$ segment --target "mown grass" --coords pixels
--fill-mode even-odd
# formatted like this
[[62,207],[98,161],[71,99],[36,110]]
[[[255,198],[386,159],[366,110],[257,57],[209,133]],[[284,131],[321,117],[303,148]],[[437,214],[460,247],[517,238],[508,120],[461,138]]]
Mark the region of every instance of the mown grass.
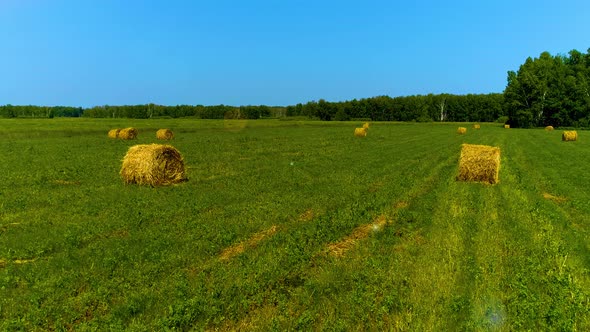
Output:
[[[491,123],[457,136],[457,124],[373,123],[365,139],[353,138],[353,129],[360,123],[288,121],[125,120],[55,119],[47,120],[1,120],[0,147],[3,154],[0,166],[0,330],[308,330],[494,330],[590,330],[590,201],[586,168],[590,161],[590,138],[581,131],[578,142],[561,142],[559,131],[505,129]],[[155,130],[168,127],[176,133],[172,144],[184,155],[190,181],[177,186],[161,188],[124,186],[118,174],[123,156],[130,145],[156,142]],[[499,185],[455,182],[461,143],[495,145],[503,151]],[[109,140],[105,134],[110,128],[136,126],[141,132],[136,141]],[[330,248],[353,235],[366,234],[345,244],[343,255],[333,255]],[[373,223],[373,230],[367,234],[355,230]]]

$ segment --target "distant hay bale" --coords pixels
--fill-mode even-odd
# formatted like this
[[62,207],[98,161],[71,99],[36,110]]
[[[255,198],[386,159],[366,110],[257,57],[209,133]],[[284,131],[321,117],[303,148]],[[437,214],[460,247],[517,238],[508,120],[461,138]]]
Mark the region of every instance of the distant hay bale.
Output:
[[156,135],[157,139],[162,140],[169,140],[173,138],[174,136],[174,135],[172,131],[168,129],[159,129],[156,133]]
[[117,129],[119,128],[115,129],[111,129],[108,133],[108,137],[114,139],[116,139],[117,138],[119,133],[121,129]]
[[132,127],[128,127],[130,128],[125,128],[120,130],[117,137],[121,139],[127,140],[131,140],[136,138],[138,134],[138,130]]
[[365,128],[355,128],[354,135],[356,137],[366,137],[367,133],[367,129]]
[[467,132],[467,128],[463,127],[459,127],[457,130],[457,133],[460,134],[465,134]]
[[552,126],[546,126],[545,129],[547,131],[553,131],[554,129],[554,127]]
[[369,129],[369,125],[370,126],[368,122],[365,122],[362,127],[362,128],[367,129]]
[[475,129],[480,129],[480,124],[474,124],[473,127]]
[[578,137],[577,131],[564,131],[562,135],[562,141],[576,141]]
[[182,157],[178,150],[169,145],[150,144],[148,145],[137,145],[130,147],[123,160],[122,166],[120,174],[126,184],[135,184],[156,186],[161,185],[168,185],[178,183],[186,180],[184,162]]
[[462,144],[462,148],[459,163],[459,174],[456,179],[459,181],[470,181],[483,182],[493,184],[498,183],[499,179],[498,179],[500,163],[500,149],[496,147],[482,145]]
[[504,127],[505,129],[509,129],[510,127],[510,125],[509,124],[505,124]]

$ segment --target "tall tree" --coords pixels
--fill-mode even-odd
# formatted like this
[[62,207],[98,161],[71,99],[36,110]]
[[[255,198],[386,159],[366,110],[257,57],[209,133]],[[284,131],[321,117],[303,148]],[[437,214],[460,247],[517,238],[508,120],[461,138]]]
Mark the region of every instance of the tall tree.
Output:
[[527,58],[524,64],[520,66],[518,72],[512,71],[508,72],[507,86],[504,92],[505,108],[510,118],[510,123],[516,127],[525,127],[551,125],[558,126],[575,126],[582,125],[587,126],[589,115],[590,97],[588,84],[590,80],[588,73],[588,56],[572,49],[567,57],[562,55],[552,56],[547,52],[541,53],[540,57],[535,59]]

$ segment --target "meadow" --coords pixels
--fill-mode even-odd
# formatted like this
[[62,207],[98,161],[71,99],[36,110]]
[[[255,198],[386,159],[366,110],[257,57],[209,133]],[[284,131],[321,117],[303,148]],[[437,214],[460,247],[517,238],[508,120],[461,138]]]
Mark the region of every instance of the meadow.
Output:
[[[445,123],[372,123],[366,138],[353,137],[353,129],[363,123],[321,121],[156,119],[56,119],[0,119],[0,331],[56,331],[253,330],[272,331],[303,330],[498,331],[529,330],[590,331],[590,183],[590,134],[580,130],[578,142],[561,142],[561,131],[505,129],[499,124],[483,123],[478,131],[469,124]],[[125,185],[119,175],[122,159],[131,145],[157,143],[155,133],[158,128],[170,128],[176,135],[170,143],[183,154],[189,181],[169,187]],[[461,143],[493,145],[501,148],[500,183],[492,185],[456,181]],[[138,127],[139,138],[129,141],[106,138],[109,128]],[[457,135],[457,126],[467,126],[467,134]]]

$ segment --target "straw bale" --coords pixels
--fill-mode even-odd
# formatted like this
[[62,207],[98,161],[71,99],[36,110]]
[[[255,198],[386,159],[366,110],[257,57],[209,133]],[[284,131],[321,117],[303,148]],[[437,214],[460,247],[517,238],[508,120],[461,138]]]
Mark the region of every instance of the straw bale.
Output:
[[547,131],[553,131],[554,129],[554,127],[552,126],[546,126],[545,129]]
[[156,133],[156,135],[157,139],[162,140],[169,140],[175,137],[172,131],[168,129],[159,129]]
[[576,141],[578,137],[577,131],[564,131],[562,135],[562,141]]
[[482,145],[462,144],[462,148],[459,163],[459,175],[457,176],[457,180],[462,181],[470,181],[483,182],[493,184],[498,183],[499,179],[498,178],[500,163],[500,148],[496,147]]
[[457,133],[460,134],[465,134],[467,132],[467,128],[463,127],[459,127],[457,130]]
[[153,186],[160,185],[168,185],[178,183],[186,180],[184,162],[182,157],[178,150],[169,145],[150,144],[148,145],[137,145],[130,147],[123,160],[122,166],[120,174],[126,184],[136,183],[142,185],[149,185]]
[[477,124],[477,123],[473,125],[473,128],[476,129],[480,129],[480,124]]
[[363,124],[362,128],[367,129],[369,129],[369,125],[370,126],[368,122],[367,122]]
[[118,134],[118,138],[126,140],[131,140],[136,138],[138,134],[138,132],[136,128],[130,127],[129,128],[125,128],[120,130]]
[[505,124],[504,127],[505,129],[509,129],[510,127],[510,125],[509,124]]
[[109,130],[108,135],[109,138],[115,139],[117,138],[119,133],[121,129],[120,129],[116,128],[118,129],[113,129]]
[[355,128],[354,135],[356,137],[366,137],[367,133],[367,129],[365,128]]

